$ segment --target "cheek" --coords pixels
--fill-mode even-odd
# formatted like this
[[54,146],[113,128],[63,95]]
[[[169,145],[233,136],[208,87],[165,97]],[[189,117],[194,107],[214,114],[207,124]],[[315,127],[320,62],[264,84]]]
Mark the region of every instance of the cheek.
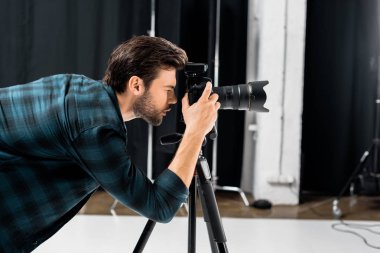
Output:
[[161,93],[159,97],[159,99],[161,103],[165,103],[169,100],[170,96],[170,93],[166,91],[165,91]]
[[155,95],[154,96],[152,99],[153,104],[157,107],[161,109],[163,107],[165,107],[168,100],[168,96],[166,92],[160,92]]

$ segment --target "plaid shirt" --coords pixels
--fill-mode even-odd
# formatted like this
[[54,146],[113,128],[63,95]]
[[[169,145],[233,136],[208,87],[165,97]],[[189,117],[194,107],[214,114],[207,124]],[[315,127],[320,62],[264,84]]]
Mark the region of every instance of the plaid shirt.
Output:
[[167,169],[153,183],[138,169],[132,164],[126,149],[127,135],[115,94],[112,88],[100,82],[89,79],[82,75],[53,75],[24,85],[20,85],[0,89],[0,252],[30,252],[51,236],[75,215],[100,185],[114,197],[140,214],[157,221],[168,222],[173,217],[180,206],[187,198],[188,190],[182,182],[174,173]]

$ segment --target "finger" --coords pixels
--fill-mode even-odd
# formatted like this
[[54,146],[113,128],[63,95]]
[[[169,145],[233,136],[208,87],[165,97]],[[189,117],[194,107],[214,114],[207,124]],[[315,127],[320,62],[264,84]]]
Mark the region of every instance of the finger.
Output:
[[206,86],[202,94],[201,99],[205,100],[203,101],[208,100],[209,97],[212,91],[212,87],[211,82],[207,82]]
[[185,93],[184,97],[182,99],[182,109],[186,109],[190,107],[188,97],[188,93]]
[[221,103],[220,102],[216,102],[215,106],[216,110],[219,110],[221,106]]
[[216,103],[217,102],[219,98],[218,94],[215,93],[213,94],[209,97],[209,101],[213,103]]

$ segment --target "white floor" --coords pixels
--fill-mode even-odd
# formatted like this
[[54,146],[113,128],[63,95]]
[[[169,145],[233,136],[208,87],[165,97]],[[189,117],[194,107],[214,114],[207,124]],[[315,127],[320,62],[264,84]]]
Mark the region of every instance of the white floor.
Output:
[[[361,239],[351,234],[338,232],[331,228],[331,224],[337,221],[318,220],[250,219],[244,219],[222,218],[229,252],[276,253],[363,253],[380,252],[365,245]],[[80,252],[87,253],[132,252],[146,222],[146,218],[131,216],[116,216],[78,215],[65,226],[60,231],[33,252],[39,253]],[[187,218],[176,217],[169,224],[157,224],[145,248],[144,253],[156,252],[174,253],[187,252]],[[197,252],[211,252],[208,239],[207,230],[201,217],[197,222]],[[372,244],[380,246],[380,235],[363,230],[357,230],[350,229],[363,235]],[[379,225],[371,229],[380,234],[380,222],[360,222],[346,221],[351,223],[370,224]]]

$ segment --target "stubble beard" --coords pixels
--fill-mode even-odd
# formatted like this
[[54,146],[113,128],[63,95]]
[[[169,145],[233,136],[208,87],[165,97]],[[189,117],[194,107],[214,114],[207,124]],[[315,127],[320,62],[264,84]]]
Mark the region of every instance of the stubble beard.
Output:
[[136,117],[141,118],[147,122],[148,123],[154,126],[158,126],[162,123],[163,117],[162,117],[160,112],[155,109],[152,103],[151,97],[149,93],[149,92],[146,91],[141,97],[137,99],[133,106],[133,111]]

